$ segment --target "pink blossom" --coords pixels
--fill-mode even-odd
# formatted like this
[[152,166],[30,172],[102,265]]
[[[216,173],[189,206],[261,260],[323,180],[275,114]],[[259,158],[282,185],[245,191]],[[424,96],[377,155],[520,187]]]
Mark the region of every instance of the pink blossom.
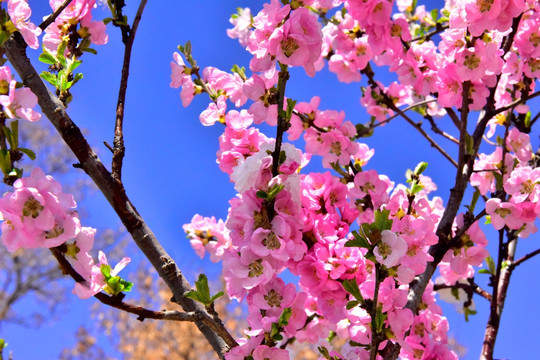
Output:
[[229,237],[229,231],[225,228],[225,224],[221,219],[218,221],[213,217],[210,218],[201,216],[197,214],[192,218],[191,223],[183,225],[183,228],[186,233],[186,235],[190,240],[191,245],[199,257],[203,258],[207,251],[210,255],[211,262],[217,262],[221,260],[225,252],[231,245],[231,241]]
[[509,132],[506,140],[506,144],[509,150],[513,151],[518,159],[522,162],[527,162],[531,159],[532,155],[532,149],[529,135],[521,132],[516,128],[512,128]]
[[[82,299],[86,299],[100,292],[106,288],[105,278],[103,275],[101,270],[103,266],[109,266],[106,255],[100,250],[98,257],[100,264],[99,265],[93,265],[90,276],[85,278],[86,282],[77,282],[72,292]],[[110,272],[111,277],[117,276],[120,271],[132,260],[125,256]]]
[[507,202],[503,202],[497,198],[491,198],[486,203],[486,212],[490,215],[493,226],[498,230],[502,229],[505,225],[514,230],[519,229],[523,225],[523,221],[520,218],[521,212],[521,208],[512,203]]
[[384,230],[381,234],[381,238],[377,245],[374,249],[373,252],[378,262],[384,265],[389,268],[398,265],[400,259],[407,251],[407,244],[404,239],[399,236],[393,232],[388,230]]
[[81,228],[77,213],[74,210],[76,204],[72,196],[62,192],[61,185],[50,176],[46,176],[41,169],[35,168],[29,177],[18,179],[14,184],[14,191],[5,193],[0,202],[0,211],[3,219],[2,228],[2,241],[9,251],[13,252],[19,248],[39,248],[43,247],[50,248],[60,245],[67,241],[76,237]]
[[39,47],[39,43],[38,36],[41,34],[42,30],[34,24],[32,22],[28,21],[31,14],[31,10],[26,0],[8,0],[8,12],[11,19],[15,27],[19,30],[25,41],[30,48],[36,49]]

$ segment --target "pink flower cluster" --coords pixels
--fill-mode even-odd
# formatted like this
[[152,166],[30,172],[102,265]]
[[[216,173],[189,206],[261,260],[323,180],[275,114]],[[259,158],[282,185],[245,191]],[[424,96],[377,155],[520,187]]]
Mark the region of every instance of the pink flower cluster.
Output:
[[41,169],[35,168],[30,177],[15,180],[14,191],[6,193],[0,201],[0,211],[3,221],[1,226],[2,230],[2,242],[11,253],[20,248],[37,248],[44,247],[51,248],[62,244],[78,235],[81,225],[77,214],[74,209],[76,205],[72,195],[63,193],[60,184],[50,176],[46,176]]
[[[220,168],[229,175],[238,194],[232,201],[224,231],[215,229],[216,221],[196,216],[186,228],[198,255],[220,253],[229,297],[247,301],[249,311],[247,337],[226,355],[228,359],[288,358],[288,352],[278,347],[289,339],[323,345],[329,332],[369,347],[372,336],[372,303],[383,319],[381,326],[389,341],[401,344],[401,359],[458,359],[447,345],[448,323],[436,301],[432,282],[428,286],[417,315],[405,307],[409,285],[432,259],[427,250],[439,240],[435,232],[444,211],[441,198],[428,196],[436,187],[429,177],[417,173],[410,187],[395,184],[375,170],[363,170],[374,151],[357,142],[357,129],[340,111],[319,110],[320,98],[314,97],[308,102],[285,103],[283,109],[278,109],[278,78],[285,65],[302,67],[311,77],[328,62],[330,70],[345,83],[361,80],[361,73],[371,75],[371,63],[388,66],[399,79],[388,86],[371,80],[360,101],[374,119],[382,122],[395,113],[393,107],[425,102],[421,109],[431,116],[442,116],[449,107],[461,108],[465,89],[471,111],[483,109],[493,87],[496,109],[510,104],[517,98],[532,94],[536,83],[527,79],[538,77],[539,27],[538,7],[533,1],[512,0],[448,2],[445,11],[435,16],[422,5],[412,9],[413,1],[396,1],[400,12],[392,16],[393,1],[381,0],[347,1],[295,1],[283,6],[278,0],[270,0],[255,17],[249,9],[242,9],[230,20],[234,27],[227,32],[253,55],[250,63],[251,77],[242,71],[230,73],[207,67],[199,77],[197,67],[186,65],[179,54],[173,55],[171,87],[182,87],[181,100],[186,106],[196,94],[207,92],[212,101],[200,117],[202,125],[225,124],[217,155]],[[505,198],[496,197],[487,201],[486,211],[496,229],[511,228],[523,237],[537,230],[534,223],[539,213],[540,173],[528,163],[533,155],[529,137],[510,126],[504,144],[489,155],[479,154],[470,182],[483,194],[505,191]],[[453,227],[456,243],[440,262],[441,281],[450,286],[470,278],[488,255],[487,241],[478,221],[470,224],[469,214],[458,216]],[[263,135],[253,124],[276,125],[284,113],[292,114],[286,128],[290,141],[305,138],[305,154],[289,143],[281,143],[279,156],[274,156],[276,141]],[[365,347],[348,345],[330,355],[345,359],[370,358]],[[340,173],[299,173],[313,154],[320,155],[324,166]],[[523,14],[512,47],[502,48],[515,18]],[[507,112],[502,112],[489,123],[491,137],[504,122]],[[284,282],[281,273],[286,269],[299,278],[299,288]],[[436,29],[440,34],[440,41],[412,38]],[[448,28],[437,29],[437,17],[449,15]],[[228,233],[227,241],[210,241],[216,233]],[[529,109],[520,103],[515,110],[522,114]],[[254,102],[246,109],[240,109],[250,100]],[[321,27],[316,15],[324,19]]]
[[[530,167],[529,162],[533,157],[529,134],[521,133],[517,128],[513,128],[508,131],[505,144],[506,152],[503,168],[502,155],[503,151],[502,147],[497,147],[494,153],[490,155],[481,154],[479,158],[475,163],[475,172],[471,177],[471,185],[478,187],[482,195],[504,189],[508,198],[493,197],[486,202],[486,210],[495,229],[500,230],[506,226],[510,229],[519,230],[518,236],[525,237],[537,231],[535,221],[540,215],[540,169]],[[497,174],[502,179],[502,183],[497,184]]]
[[[55,54],[61,42],[72,32],[76,31],[79,36],[83,39],[89,39],[90,42],[97,45],[105,45],[108,41],[108,36],[106,33],[106,25],[101,21],[93,21],[91,11],[96,6],[96,0],[73,0],[61,13],[56,19],[54,23],[47,27],[44,32],[43,44],[51,53]],[[63,0],[48,0],[53,11],[57,9],[63,2]],[[78,23],[80,25],[77,30]]]
[[[29,177],[19,179],[14,182],[14,192],[7,192],[0,200],[0,216],[3,221],[1,225],[1,241],[11,253],[19,249],[50,248],[66,244],[66,253],[72,260],[73,267],[86,281],[75,284],[74,293],[81,298],[88,298],[103,290],[106,286],[104,276],[101,271],[103,265],[109,266],[106,257],[100,250],[99,256],[100,264],[95,266],[92,256],[88,253],[93,248],[95,229],[82,227],[76,210],[76,204],[71,194],[63,193],[61,185],[50,176],[44,174],[41,169],[35,168]],[[125,257],[111,272],[111,276],[115,276],[131,260]],[[74,243],[66,243],[72,239]]]
[[231,243],[228,232],[223,221],[221,219],[218,221],[213,217],[209,218],[198,215],[195,215],[192,219],[190,224],[185,224],[183,228],[193,248],[202,259],[207,251],[210,255],[211,262],[217,262],[222,260],[225,250],[229,248]]

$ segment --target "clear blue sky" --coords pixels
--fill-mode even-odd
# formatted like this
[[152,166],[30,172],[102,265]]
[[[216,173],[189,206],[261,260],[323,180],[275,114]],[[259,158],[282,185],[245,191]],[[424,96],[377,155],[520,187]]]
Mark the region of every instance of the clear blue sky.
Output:
[[[204,271],[211,277],[217,277],[221,270],[206,259],[201,261],[195,256],[181,228],[196,213],[206,216],[226,217],[229,199],[236,194],[227,176],[220,172],[215,162],[219,136],[223,130],[221,126],[203,127],[198,120],[199,113],[207,106],[207,97],[199,96],[188,109],[182,108],[178,90],[169,88],[170,76],[169,64],[177,45],[190,40],[193,46],[193,53],[200,66],[214,66],[227,71],[235,64],[248,67],[249,57],[236,41],[226,37],[229,16],[238,7],[250,6],[256,14],[263,1],[170,1],[150,1],[147,6],[135,41],[125,114],[125,142],[124,183],[130,198],[160,240],[192,282],[197,272]],[[95,47],[99,55],[85,55],[80,69],[86,77],[73,88],[74,99],[68,111],[77,125],[90,131],[88,138],[106,164],[110,164],[110,153],[103,145],[103,140],[112,143],[116,102],[123,50],[117,29],[108,27],[109,45]],[[426,174],[432,177],[439,187],[437,194],[446,201],[454,175],[452,166],[402,120],[396,119],[389,125],[378,128],[373,137],[364,141],[377,151],[368,166],[398,182],[404,182],[404,172],[421,161],[430,163]],[[503,317],[496,352],[497,358],[524,359],[537,352],[540,317],[536,312],[540,286],[533,261],[520,267],[515,271]],[[15,359],[55,359],[62,348],[73,345],[73,333],[79,324],[92,322],[87,311],[94,300],[81,301],[73,296],[67,305],[69,310],[36,331],[7,325],[1,329],[0,337],[7,338]],[[300,101],[307,101],[317,94],[322,97],[320,109],[344,110],[352,123],[366,122],[369,118],[359,103],[361,92],[358,84],[347,85],[338,83],[335,76],[325,70],[313,79],[306,77],[303,70],[292,70],[292,78],[287,87],[287,96]],[[466,359],[478,359],[487,317],[487,303],[479,297],[476,301],[479,313],[467,323],[451,306],[441,303],[450,321],[450,333],[469,350]],[[102,196],[93,196],[83,204],[90,208],[91,215],[88,226],[117,228],[119,221]],[[35,23],[48,12],[45,1],[30,0]],[[518,256],[536,248],[539,236],[535,234],[518,245]],[[132,20],[136,4],[128,0],[128,18]],[[394,78],[381,72],[382,81],[387,84]],[[454,157],[457,152],[441,139]],[[533,148],[538,147],[538,137],[533,137]],[[40,305],[25,303],[20,309]],[[136,270],[135,264],[123,271]],[[105,17],[97,11],[96,18]],[[449,119],[442,119],[440,123],[448,123]],[[428,2],[433,6],[442,2]]]

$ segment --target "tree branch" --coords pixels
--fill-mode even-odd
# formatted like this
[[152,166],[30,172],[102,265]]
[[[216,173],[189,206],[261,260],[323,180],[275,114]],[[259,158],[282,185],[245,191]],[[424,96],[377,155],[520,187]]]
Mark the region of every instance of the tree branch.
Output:
[[288,70],[287,65],[280,64],[281,70],[278,76],[278,80],[277,89],[278,89],[277,112],[278,116],[277,121],[277,128],[275,148],[273,155],[272,173],[274,177],[278,175],[279,158],[280,156],[282,140],[284,132],[287,130],[288,126],[287,120],[283,116],[283,110],[285,94],[286,83],[289,78],[289,74]]
[[[71,120],[60,100],[49,91],[26,56],[26,44],[17,31],[4,45],[6,55],[26,86],[28,86],[37,97],[42,111],[50,120],[79,161],[82,168],[92,179],[116,212],[129,233],[173,293],[174,297],[186,312],[196,311],[207,312],[203,305],[183,296],[191,287],[180,270],[161,245],[129,199],[122,184],[114,179],[87,142],[80,130]],[[223,336],[198,320],[196,324],[221,359],[229,348],[237,345],[233,338],[225,329],[218,318],[213,318],[222,330]]]
[[518,266],[524,262],[537,255],[540,254],[540,249],[538,249],[520,258],[514,262],[509,265],[511,271],[512,271]]
[[66,7],[69,5],[72,0],[65,0],[59,7],[42,22],[39,26],[43,32],[49,25],[51,25]]
[[125,47],[124,57],[119,90],[116,113],[115,132],[113,144],[112,175],[116,180],[121,180],[121,176],[123,160],[125,153],[125,149],[123,137],[123,124],[125,104],[126,95],[129,75],[130,62],[132,49],[138,26],[142,16],[147,0],[141,0],[126,42]]
[[369,65],[361,72],[368,76],[368,82],[371,86],[376,87],[379,89],[385,101],[385,104],[399,115],[400,115],[412,126],[425,138],[426,138],[431,145],[433,147],[438,151],[449,161],[455,166],[457,167],[457,163],[455,161],[445,150],[441,148],[439,144],[435,141],[422,129],[421,125],[414,122],[410,117],[397,107],[375,80],[374,77],[374,72]]
[[434,286],[434,290],[436,291],[444,289],[460,288],[466,291],[471,291],[476,294],[482,297],[491,302],[492,297],[490,293],[487,291],[483,289],[473,281],[470,278],[470,283],[468,284],[461,283],[457,283],[453,285],[439,284],[435,284]]

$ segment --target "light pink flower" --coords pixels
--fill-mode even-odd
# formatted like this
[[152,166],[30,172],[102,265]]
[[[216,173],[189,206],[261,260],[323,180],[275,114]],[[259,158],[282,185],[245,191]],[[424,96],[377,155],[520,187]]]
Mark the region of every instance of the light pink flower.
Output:
[[39,41],[37,37],[41,34],[42,30],[34,24],[32,22],[28,21],[31,14],[31,10],[26,0],[8,0],[8,12],[11,19],[14,25],[21,33],[25,41],[30,48],[37,49],[39,46]]

